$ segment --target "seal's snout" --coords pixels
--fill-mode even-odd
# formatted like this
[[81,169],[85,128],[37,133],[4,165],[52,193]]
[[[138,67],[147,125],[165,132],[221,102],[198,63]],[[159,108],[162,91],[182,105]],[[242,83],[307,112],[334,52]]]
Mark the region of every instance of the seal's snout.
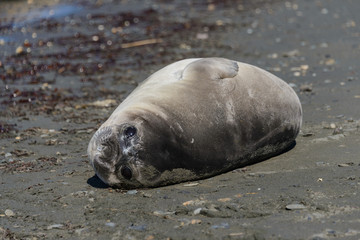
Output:
[[91,164],[94,168],[97,174],[101,177],[101,175],[105,176],[114,171],[117,161],[119,153],[119,142],[117,138],[116,131],[113,127],[105,127],[98,130],[94,135],[89,145],[88,152],[90,159]]

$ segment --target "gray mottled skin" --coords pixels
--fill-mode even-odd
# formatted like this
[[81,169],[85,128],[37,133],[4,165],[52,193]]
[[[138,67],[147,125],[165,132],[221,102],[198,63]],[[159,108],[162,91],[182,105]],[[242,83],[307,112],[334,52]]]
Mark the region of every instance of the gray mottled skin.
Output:
[[[132,92],[117,108],[109,118],[94,135],[89,144],[88,151],[91,163],[100,179],[111,186],[124,188],[143,187],[152,187],[208,177],[228,171],[244,165],[256,162],[282,152],[294,142],[302,123],[302,110],[300,102],[294,90],[282,80],[268,72],[254,66],[221,58],[205,58],[201,59],[186,59],[172,64],[154,73]],[[131,126],[136,128],[136,135],[129,137],[125,135],[126,129]],[[125,170],[132,173],[124,177]]]

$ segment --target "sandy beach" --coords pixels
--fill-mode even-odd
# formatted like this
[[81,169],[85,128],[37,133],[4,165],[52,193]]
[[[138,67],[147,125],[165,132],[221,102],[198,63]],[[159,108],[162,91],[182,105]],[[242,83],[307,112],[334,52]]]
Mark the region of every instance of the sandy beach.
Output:
[[[94,0],[88,1],[19,1],[0,2],[0,239],[289,239],[360,239],[360,130],[360,81],[359,77],[360,35],[360,4],[357,0],[273,1],[257,0],[163,1],[159,0],[131,1]],[[256,65],[285,80],[298,93],[304,112],[303,125],[294,148],[285,153],[262,162],[207,179],[151,189],[120,190],[108,187],[95,176],[86,152],[90,137],[130,92],[151,73],[175,61],[186,58],[215,56],[227,58]]]

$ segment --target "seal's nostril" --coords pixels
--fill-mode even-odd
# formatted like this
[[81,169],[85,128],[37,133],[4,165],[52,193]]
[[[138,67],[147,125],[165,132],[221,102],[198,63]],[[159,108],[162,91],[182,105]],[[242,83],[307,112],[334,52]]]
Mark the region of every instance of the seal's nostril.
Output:
[[94,135],[98,160],[102,161],[103,162],[110,162],[114,160],[118,154],[119,152],[119,144],[115,134],[114,133],[113,129],[110,127],[105,127],[103,128],[98,130]]

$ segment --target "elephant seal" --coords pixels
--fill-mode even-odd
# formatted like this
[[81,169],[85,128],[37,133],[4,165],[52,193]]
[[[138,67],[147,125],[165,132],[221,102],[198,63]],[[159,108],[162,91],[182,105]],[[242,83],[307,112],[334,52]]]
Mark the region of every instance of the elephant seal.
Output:
[[302,108],[298,97],[292,88],[282,80],[266,71],[251,65],[222,58],[184,59],[169,65],[151,75],[130,94],[115,110],[96,132],[89,143],[88,150],[90,162],[99,178],[110,186],[123,188],[154,187],[209,177],[249,164],[260,161],[280,153],[293,144],[302,123]]

